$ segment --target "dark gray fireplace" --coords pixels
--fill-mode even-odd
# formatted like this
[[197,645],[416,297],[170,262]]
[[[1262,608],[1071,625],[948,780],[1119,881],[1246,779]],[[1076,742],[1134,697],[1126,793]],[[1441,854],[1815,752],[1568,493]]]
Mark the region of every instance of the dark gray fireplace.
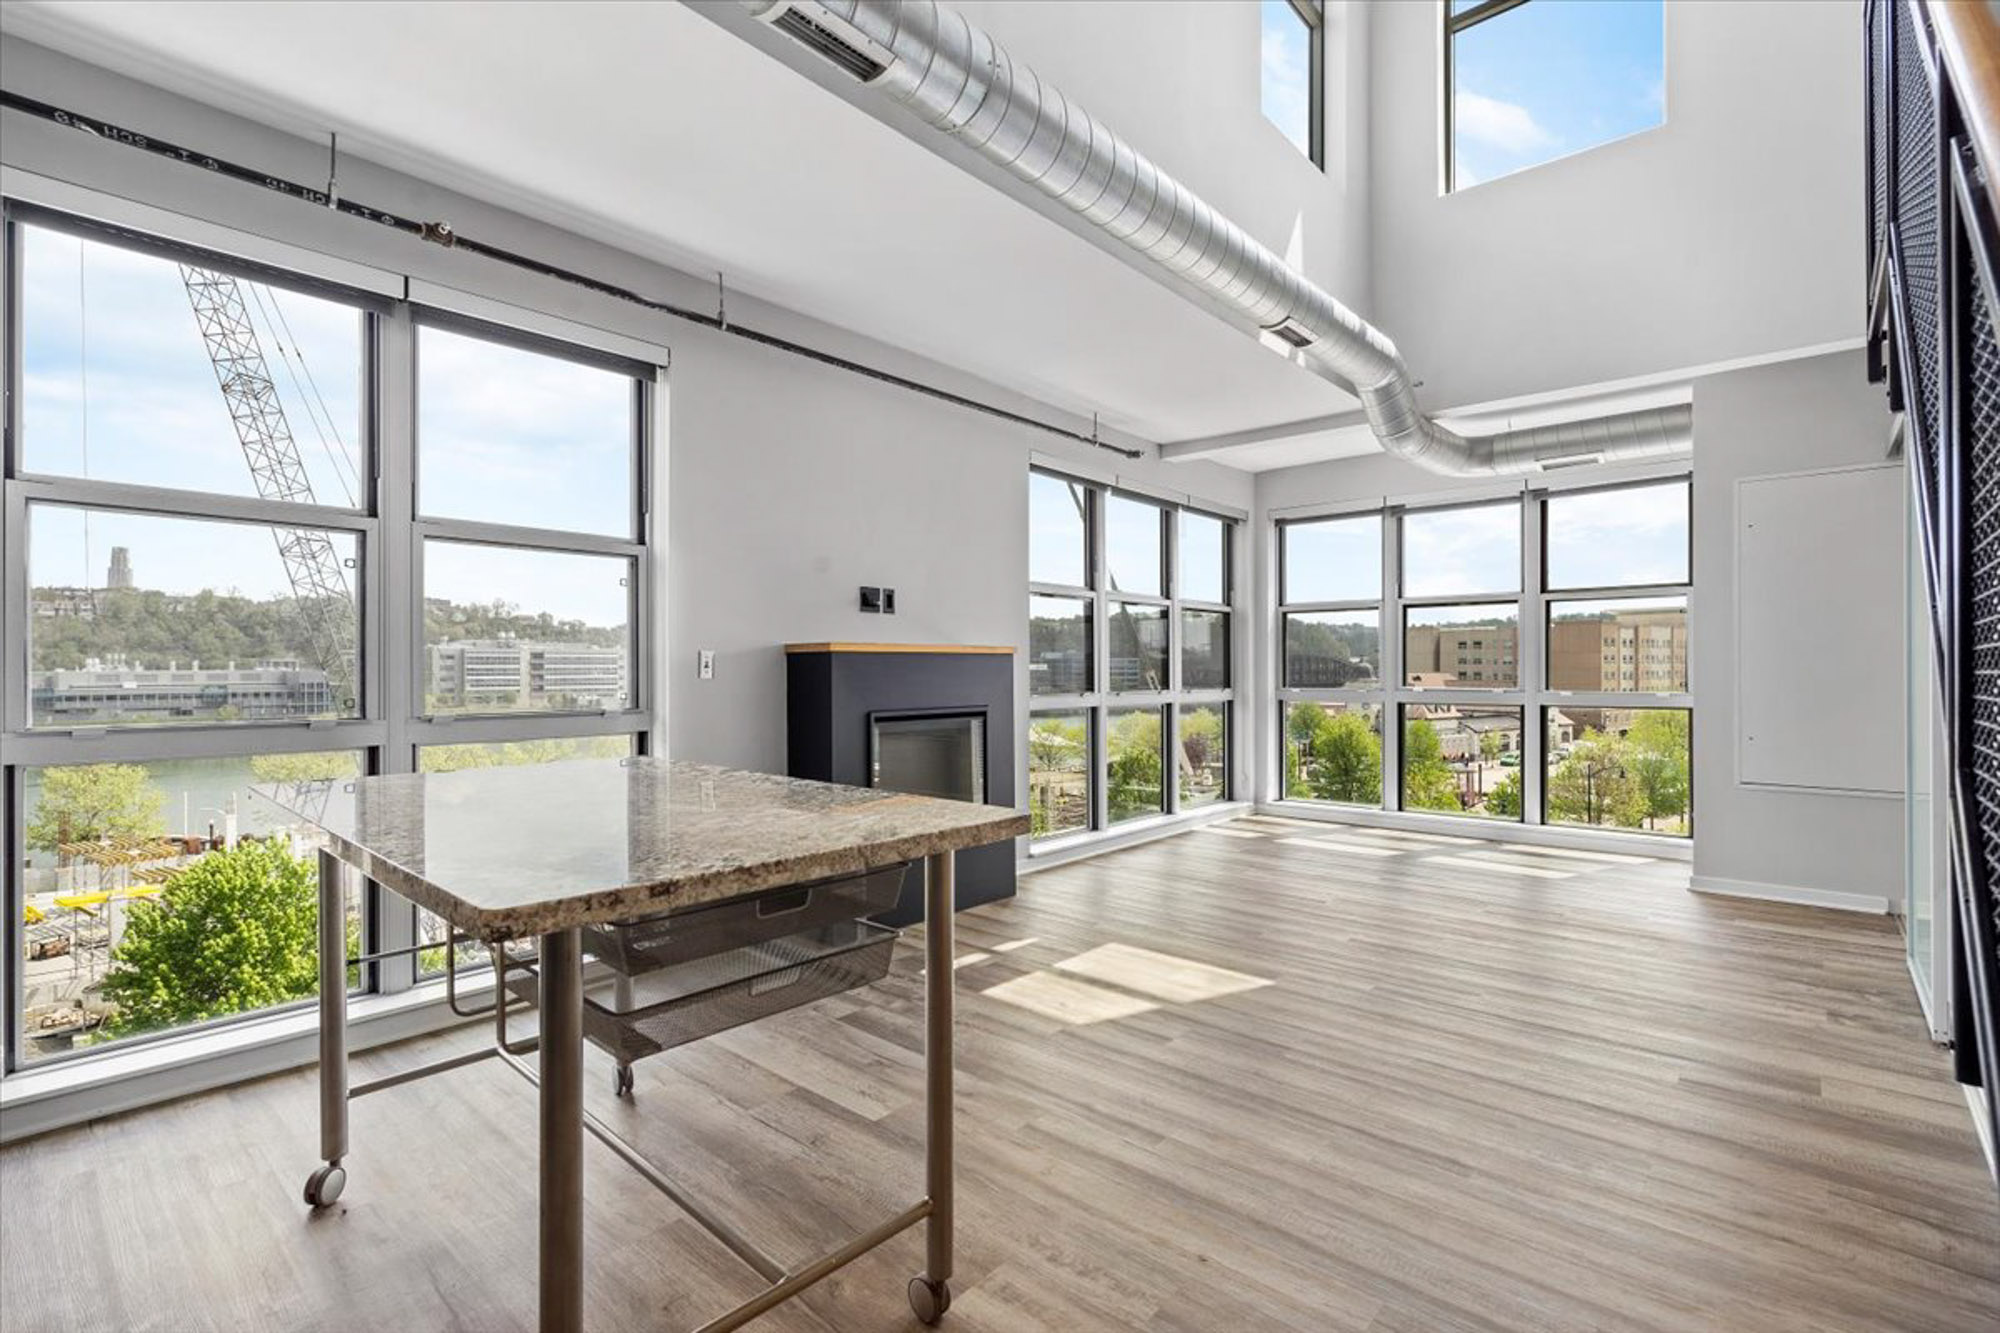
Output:
[[[788,646],[788,770],[791,776],[1014,807],[1013,649],[867,644],[803,644]],[[1015,884],[1015,849],[1012,841],[960,852],[954,885],[959,908],[1013,895]],[[897,911],[882,920],[901,925],[921,917],[921,884],[918,874],[908,876]]]

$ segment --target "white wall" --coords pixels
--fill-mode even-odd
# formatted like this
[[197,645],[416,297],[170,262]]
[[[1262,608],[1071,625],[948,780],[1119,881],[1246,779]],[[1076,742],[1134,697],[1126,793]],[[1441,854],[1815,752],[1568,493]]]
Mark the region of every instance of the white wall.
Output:
[[1386,3],[1373,11],[1372,200],[1376,310],[1436,408],[1458,407],[1859,338],[1863,325],[1861,16],[1858,4],[1797,0],[1670,0],[1666,6],[1666,123],[1658,129],[1449,195],[1440,195],[1441,27],[1437,3]]
[[1261,113],[1260,5],[1239,0],[1185,0],[1140,6],[1128,0],[951,0],[954,6],[1240,226],[1363,313],[1372,306],[1369,222],[1369,32],[1379,6],[1332,0],[1326,5],[1326,164],[1322,173]]
[[[1248,475],[1211,465],[1163,467],[1155,454],[1133,461],[562,285],[10,112],[0,122],[0,162],[297,246],[462,289],[669,347],[666,725],[672,755],[781,772],[785,768],[783,642],[831,639],[1026,645],[1026,469],[1035,450],[1105,478],[1117,476],[1247,511],[1254,487]],[[10,38],[3,85],[57,105],[73,103],[152,135],[312,183],[324,172],[324,148]],[[713,299],[709,283],[351,157],[340,170],[344,195],[412,216],[451,219],[459,232],[701,309]],[[747,298],[730,300],[731,319],[1076,430],[1090,424],[963,374]],[[897,616],[859,614],[855,588],[864,583],[897,588]],[[716,679],[696,679],[696,648],[718,650]],[[1017,707],[1026,708],[1026,661],[1017,659]],[[1253,606],[1256,587],[1245,578],[1238,598]],[[1016,737],[1017,761],[1025,778],[1025,739]]]
[[[1694,875],[1713,887],[1785,890],[1901,902],[1904,812],[1901,797],[1863,797],[1746,787],[1737,782],[1735,587],[1736,484],[1739,479],[1885,461],[1890,421],[1880,387],[1867,383],[1863,354],[1852,352],[1719,375],[1696,382],[1694,404],[1697,445],[1695,477],[1696,612],[1690,643],[1692,683],[1697,701],[1695,743],[1696,829]],[[1903,642],[1901,598],[1845,599],[1839,586],[1827,586],[1816,600],[1846,605],[1856,641]],[[1870,558],[1899,571],[1904,557],[1900,526],[1892,522]],[[1900,731],[1904,715],[1899,697],[1854,701],[1850,706],[1888,713]],[[1828,532],[1824,541],[1853,543],[1852,531]],[[1797,555],[1805,571],[1819,568],[1809,548]]]

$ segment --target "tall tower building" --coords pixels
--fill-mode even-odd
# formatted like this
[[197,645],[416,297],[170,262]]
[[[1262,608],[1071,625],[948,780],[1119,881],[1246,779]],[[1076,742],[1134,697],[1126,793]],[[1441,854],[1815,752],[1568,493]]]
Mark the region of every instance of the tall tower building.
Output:
[[114,546],[111,550],[106,586],[109,589],[130,589],[135,585],[128,547]]

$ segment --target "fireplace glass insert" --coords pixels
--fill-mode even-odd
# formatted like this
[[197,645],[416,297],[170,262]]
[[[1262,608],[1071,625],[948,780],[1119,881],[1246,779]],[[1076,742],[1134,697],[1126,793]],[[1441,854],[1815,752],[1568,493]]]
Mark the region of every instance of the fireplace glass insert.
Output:
[[982,803],[986,802],[985,716],[982,712],[871,715],[870,785],[879,789]]

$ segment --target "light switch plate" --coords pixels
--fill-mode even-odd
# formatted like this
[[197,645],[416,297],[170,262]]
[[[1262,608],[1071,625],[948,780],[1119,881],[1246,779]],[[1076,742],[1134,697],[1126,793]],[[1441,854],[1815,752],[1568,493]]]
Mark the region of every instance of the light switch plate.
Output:
[[702,648],[699,652],[699,678],[703,680],[711,680],[714,676],[715,654],[713,650]]

